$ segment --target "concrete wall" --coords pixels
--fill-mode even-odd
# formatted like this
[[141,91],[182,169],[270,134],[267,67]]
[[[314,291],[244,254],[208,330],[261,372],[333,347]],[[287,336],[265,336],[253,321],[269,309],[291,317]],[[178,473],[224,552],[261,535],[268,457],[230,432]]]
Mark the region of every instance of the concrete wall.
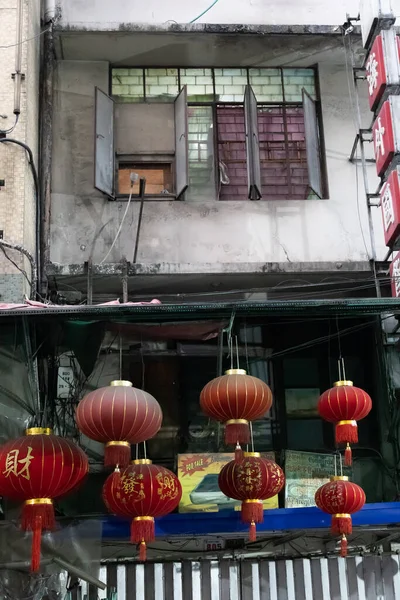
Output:
[[226,24],[291,25],[313,24],[336,25],[343,24],[347,12],[357,16],[359,8],[359,0],[338,0],[334,3],[327,0],[249,0],[218,0],[216,4],[200,18],[195,19],[212,4],[211,0],[198,0],[194,3],[183,0],[175,0],[169,3],[162,0],[149,0],[143,3],[115,0],[111,3],[100,0],[58,0],[61,17],[60,25],[66,27],[86,27],[92,29],[117,29],[123,24],[136,23],[161,24],[171,21],[188,24],[194,20],[198,23]]
[[[355,136],[354,114],[349,97],[345,68],[320,64],[320,78],[325,140],[326,144],[330,198],[322,200],[193,202],[145,202],[138,262],[151,263],[182,263],[198,265],[209,263],[324,262],[366,261],[369,237],[361,170],[348,162],[348,158]],[[94,85],[108,90],[108,63],[63,62],[58,63],[56,80],[52,204],[51,261],[60,264],[81,264],[91,256],[95,263],[101,263],[116,235],[126,204],[108,201],[93,188],[93,111]],[[118,241],[106,262],[119,262],[122,256],[132,261],[138,210],[137,203],[130,208]],[[375,217],[380,259],[384,256],[380,211],[376,210]],[[361,107],[367,121],[370,116],[365,98]],[[374,165],[369,170],[374,173]]]
[[[3,232],[4,238],[8,242],[22,245],[34,255],[35,249],[35,200],[32,174],[28,164],[26,153],[23,149],[12,144],[0,144],[0,179],[6,179],[5,188],[0,188],[0,228]],[[22,71],[25,75],[25,79],[22,83],[21,112],[18,125],[8,137],[27,143],[34,153],[36,167],[38,158],[38,100],[39,78],[40,20],[40,0],[23,1],[23,29],[22,38],[29,41],[22,43]],[[0,54],[0,116],[0,126],[1,130],[9,129],[14,124],[14,84],[11,76],[15,71],[16,14],[17,0],[0,0],[1,45]],[[21,301],[25,293],[29,294],[26,278],[0,253],[0,301]],[[8,254],[18,266],[25,269],[30,277],[29,264],[22,260],[20,254],[10,250]]]

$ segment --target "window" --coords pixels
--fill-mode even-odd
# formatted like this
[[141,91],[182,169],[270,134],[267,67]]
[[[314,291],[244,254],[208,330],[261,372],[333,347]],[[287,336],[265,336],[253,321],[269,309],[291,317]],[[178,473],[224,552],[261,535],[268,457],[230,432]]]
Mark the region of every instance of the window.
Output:
[[[156,185],[152,179],[146,191],[147,196],[165,196],[190,201],[223,200],[297,200],[324,196],[318,106],[314,68],[136,68],[130,69],[116,68],[112,70],[111,98],[99,92],[96,96],[96,187],[110,196],[126,195],[126,185],[121,185],[126,179],[127,164],[135,165],[139,156],[141,165],[148,162],[146,170],[160,181]],[[110,169],[110,148],[115,144],[116,169]],[[114,134],[110,129],[110,111],[114,111]]]

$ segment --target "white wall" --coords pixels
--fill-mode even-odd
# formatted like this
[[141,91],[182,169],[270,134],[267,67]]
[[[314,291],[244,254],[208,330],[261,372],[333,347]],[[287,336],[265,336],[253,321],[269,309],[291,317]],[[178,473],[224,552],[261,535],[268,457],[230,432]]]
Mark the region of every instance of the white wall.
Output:
[[[326,0],[220,0],[202,17],[196,20],[196,23],[227,24],[290,25],[296,24],[335,25],[342,24],[346,18],[346,12],[356,16],[358,12],[359,0],[337,0],[333,2]],[[212,0],[198,0],[191,2],[184,0],[176,0],[169,2],[162,0],[148,0],[144,2],[133,2],[129,0],[115,0],[111,2],[103,0],[58,0],[61,13],[61,25],[84,26],[91,24],[90,28],[98,29],[109,28],[118,28],[120,23],[134,23],[163,24],[167,22],[190,23],[212,4]]]
[[[320,81],[328,170],[330,197],[325,200],[237,202],[145,202],[138,263],[187,263],[195,269],[207,263],[232,265],[238,263],[301,262],[334,262],[363,261],[368,258],[365,243],[369,249],[369,235],[361,169],[358,168],[358,195],[356,184],[356,168],[348,159],[355,136],[354,114],[350,102],[345,67],[320,65]],[[90,257],[98,264],[107,253],[118,229],[126,204],[107,201],[93,186],[93,90],[95,85],[108,89],[108,63],[98,63],[65,61],[59,63],[56,83],[52,202],[51,261],[60,264],[81,264]],[[106,262],[119,262],[123,256],[132,261],[138,210],[137,203],[130,208],[118,241]],[[376,208],[378,242],[383,237],[380,213]],[[370,117],[365,97],[361,107],[366,119]],[[381,243],[380,258],[385,254]],[[369,170],[374,173],[374,164]]]
[[[9,242],[24,245],[33,255],[35,251],[35,200],[33,182],[25,151],[21,148],[11,144],[0,144],[0,179],[6,179],[5,188],[0,188],[0,228],[4,233],[4,239]],[[21,110],[18,125],[9,137],[25,142],[31,147],[35,157],[36,166],[38,166],[38,111],[40,24],[40,0],[23,0],[22,68],[25,78],[22,83]],[[0,0],[1,47],[0,52],[0,114],[7,118],[0,117],[0,129],[8,129],[13,125],[15,117],[13,113],[14,105],[14,87],[12,75],[15,71],[15,51],[17,16],[17,0]],[[11,300],[21,300],[28,289],[19,271],[0,254],[0,301]],[[9,255],[20,266],[25,268],[29,274],[29,267],[17,252],[9,251]]]

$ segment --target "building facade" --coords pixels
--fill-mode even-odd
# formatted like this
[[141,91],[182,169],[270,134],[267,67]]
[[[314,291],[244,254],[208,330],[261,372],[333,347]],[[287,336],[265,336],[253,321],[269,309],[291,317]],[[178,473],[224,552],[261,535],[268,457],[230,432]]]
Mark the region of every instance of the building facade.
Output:
[[[371,278],[370,259],[382,260],[385,254],[379,210],[372,210],[371,221],[376,224],[372,247],[362,173],[359,162],[348,162],[357,129],[358,103],[364,127],[368,126],[367,86],[360,86],[359,100],[353,85],[353,66],[362,64],[363,52],[359,34],[342,35],[346,12],[358,13],[358,2],[329,4],[310,2],[302,6],[264,2],[226,7],[221,0],[201,17],[204,2],[193,13],[178,2],[167,9],[157,2],[127,12],[125,2],[114,2],[112,11],[100,0],[89,2],[58,2],[53,28],[55,60],[53,106],[48,108],[52,130],[52,154],[41,168],[48,171],[52,186],[44,210],[51,215],[46,268],[50,289],[69,291],[71,286],[86,295],[88,273],[93,276],[93,292],[98,299],[120,295],[122,274],[128,273],[129,295],[257,289],[267,291],[297,277],[317,284],[328,277],[335,281]],[[140,200],[139,182],[131,186],[130,173],[146,179],[143,205]],[[366,166],[372,191],[377,184],[372,163]]]

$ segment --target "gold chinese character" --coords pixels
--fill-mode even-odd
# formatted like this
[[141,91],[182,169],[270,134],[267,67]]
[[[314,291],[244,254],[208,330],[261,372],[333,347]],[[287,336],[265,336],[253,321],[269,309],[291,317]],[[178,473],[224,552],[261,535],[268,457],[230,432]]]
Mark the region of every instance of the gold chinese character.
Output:
[[3,473],[4,477],[8,477],[12,474],[17,477],[21,476],[27,480],[30,480],[30,475],[29,468],[32,461],[34,457],[32,455],[32,447],[28,447],[28,450],[25,458],[19,458],[19,449],[12,450],[7,454],[5,464],[5,469]]

